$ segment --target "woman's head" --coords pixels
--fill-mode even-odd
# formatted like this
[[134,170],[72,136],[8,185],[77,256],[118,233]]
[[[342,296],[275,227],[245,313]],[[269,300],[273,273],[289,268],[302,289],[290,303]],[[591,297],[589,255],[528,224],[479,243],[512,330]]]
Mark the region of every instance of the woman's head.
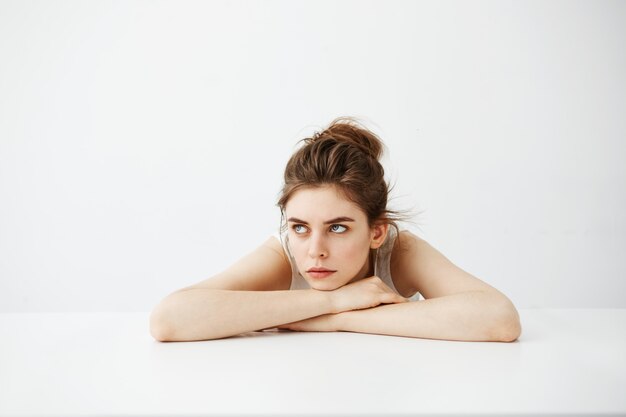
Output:
[[[390,225],[398,229],[395,220],[401,217],[396,212],[387,209],[389,189],[384,177],[384,170],[379,160],[383,150],[382,141],[373,133],[360,125],[352,118],[343,117],[334,120],[326,129],[302,140],[305,144],[293,154],[287,163],[284,174],[284,186],[278,203],[285,222],[282,227],[289,227],[290,247],[300,272],[315,289],[333,289],[371,273],[370,250],[378,248],[383,243]],[[317,279],[309,270],[315,267],[322,267],[337,271],[325,279]]]

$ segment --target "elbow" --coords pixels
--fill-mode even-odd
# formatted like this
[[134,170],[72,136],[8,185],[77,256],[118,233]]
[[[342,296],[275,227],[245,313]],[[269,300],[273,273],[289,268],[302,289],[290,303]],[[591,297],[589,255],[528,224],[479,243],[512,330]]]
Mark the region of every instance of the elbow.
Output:
[[521,324],[518,317],[518,320],[513,320],[509,323],[501,328],[499,332],[499,336],[497,341],[503,342],[507,342],[507,343],[516,341],[520,337],[522,329]]
[[149,322],[149,331],[151,335],[156,341],[163,342],[178,342],[202,340],[209,340],[217,337],[213,335],[215,330],[213,325],[203,322],[201,326],[193,308],[189,308],[189,300],[183,295],[175,293],[162,300],[153,310],[150,315]]
[[152,312],[150,316],[149,326],[149,330],[152,337],[157,341],[162,342],[166,342],[173,341],[173,327],[168,321],[162,305],[158,305]]
[[521,336],[522,328],[519,313],[510,300],[506,299],[504,304],[500,310],[495,321],[493,332],[492,330],[491,340],[501,342],[514,342]]
[[[212,298],[204,296],[199,302],[192,292],[178,291],[169,295],[156,306],[151,313],[149,323],[149,332],[154,339],[160,342],[178,342],[208,340],[225,337],[222,333],[219,317],[213,313],[211,308]],[[202,309],[198,306],[202,303]]]

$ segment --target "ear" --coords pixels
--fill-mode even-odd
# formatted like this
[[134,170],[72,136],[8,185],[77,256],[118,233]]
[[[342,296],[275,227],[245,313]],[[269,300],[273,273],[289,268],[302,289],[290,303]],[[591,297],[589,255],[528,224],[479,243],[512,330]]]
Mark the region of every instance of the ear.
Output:
[[384,242],[388,233],[389,224],[385,223],[376,223],[372,226],[370,234],[370,248],[375,249],[379,248]]

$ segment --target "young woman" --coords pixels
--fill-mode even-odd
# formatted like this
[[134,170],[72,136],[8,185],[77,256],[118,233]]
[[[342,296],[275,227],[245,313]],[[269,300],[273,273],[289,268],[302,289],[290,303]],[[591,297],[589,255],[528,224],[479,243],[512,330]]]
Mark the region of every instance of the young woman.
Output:
[[246,332],[275,328],[299,331],[344,331],[438,339],[470,341],[514,341],[520,336],[521,328],[518,311],[504,294],[456,266],[424,240],[406,230],[400,231],[396,222],[403,219],[403,214],[387,209],[388,188],[379,159],[383,148],[382,140],[353,119],[344,117],[336,119],[323,131],[303,140],[303,146],[293,154],[286,166],[282,194],[278,202],[282,217],[280,233],[270,237],[260,246],[224,271],[208,279],[170,294],[156,306],[151,316],[150,327],[153,337],[160,341],[186,341],[222,338]]

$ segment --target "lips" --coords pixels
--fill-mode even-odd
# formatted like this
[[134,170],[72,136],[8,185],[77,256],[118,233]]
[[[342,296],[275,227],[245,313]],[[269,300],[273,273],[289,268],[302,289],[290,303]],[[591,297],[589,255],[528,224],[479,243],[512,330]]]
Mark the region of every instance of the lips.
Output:
[[307,272],[336,272],[335,270],[331,270],[326,268],[320,267],[315,267],[308,269]]
[[330,276],[336,272],[335,270],[331,270],[326,268],[318,267],[314,267],[312,268],[311,268],[306,271],[309,276],[314,279],[322,279],[326,278]]

